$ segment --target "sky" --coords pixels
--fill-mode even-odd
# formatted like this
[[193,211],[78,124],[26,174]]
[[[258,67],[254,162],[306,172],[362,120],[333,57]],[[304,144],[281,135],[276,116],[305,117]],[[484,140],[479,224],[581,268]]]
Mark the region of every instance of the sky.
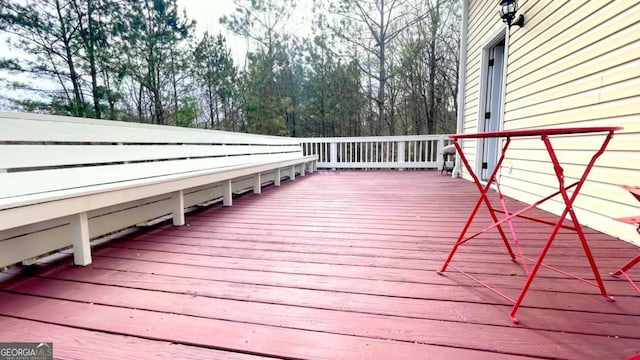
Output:
[[231,49],[235,62],[244,58],[247,48],[247,42],[242,38],[226,30],[219,22],[219,18],[225,15],[232,15],[235,11],[235,5],[233,0],[178,0],[177,2],[180,9],[186,11],[188,18],[196,21],[196,31],[200,37],[206,31],[212,34],[222,33],[227,40],[227,44]]

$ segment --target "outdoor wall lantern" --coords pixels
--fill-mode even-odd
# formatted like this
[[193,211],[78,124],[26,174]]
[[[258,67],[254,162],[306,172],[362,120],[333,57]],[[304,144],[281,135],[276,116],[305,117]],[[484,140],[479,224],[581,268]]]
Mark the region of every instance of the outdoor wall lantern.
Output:
[[517,25],[522,28],[525,20],[524,15],[520,14],[514,22],[518,8],[517,0],[500,0],[499,6],[500,8],[500,17],[502,18],[503,22],[507,23],[510,28],[513,25]]

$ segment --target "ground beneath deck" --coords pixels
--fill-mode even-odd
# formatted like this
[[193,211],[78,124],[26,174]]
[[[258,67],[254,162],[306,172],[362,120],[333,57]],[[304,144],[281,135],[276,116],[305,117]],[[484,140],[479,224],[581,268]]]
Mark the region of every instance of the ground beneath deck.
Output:
[[[251,359],[264,358],[321,359],[500,359],[523,358],[566,359],[625,359],[640,352],[640,295],[626,282],[606,275],[638,253],[635,247],[588,229],[586,233],[608,290],[617,300],[608,303],[594,287],[543,269],[517,314],[521,324],[514,325],[508,317],[510,306],[505,300],[454,271],[437,274],[476,198],[476,189],[472,183],[424,171],[386,172],[320,172],[263,190],[262,195],[246,195],[235,199],[233,208],[214,206],[187,217],[188,226],[176,227],[165,224],[94,247],[94,265],[83,268],[71,266],[69,257],[55,263],[41,263],[21,272],[19,277],[0,282],[0,341],[53,342],[55,358],[96,359],[172,358],[189,359]],[[485,234],[461,247],[452,263],[514,297],[524,280],[521,267],[510,261],[496,233]],[[550,251],[547,262],[593,279],[575,236],[563,231]],[[536,256],[550,228],[545,225],[517,222],[524,255]],[[536,210],[539,215],[555,218]]]

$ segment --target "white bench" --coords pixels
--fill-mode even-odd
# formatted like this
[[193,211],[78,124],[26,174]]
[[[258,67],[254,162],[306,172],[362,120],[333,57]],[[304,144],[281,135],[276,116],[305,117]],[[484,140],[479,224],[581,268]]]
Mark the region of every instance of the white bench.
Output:
[[222,199],[224,206],[232,206],[232,194],[250,190],[259,193],[263,185],[270,183],[279,186],[282,178],[295,179],[295,175],[316,170],[316,156],[303,156],[299,141],[290,138],[255,135],[132,123],[30,114],[0,112],[0,268],[20,262],[30,262],[36,257],[73,245],[75,264],[86,265],[91,263],[90,240],[132,226],[168,215],[172,216],[174,225],[185,225],[184,209]]

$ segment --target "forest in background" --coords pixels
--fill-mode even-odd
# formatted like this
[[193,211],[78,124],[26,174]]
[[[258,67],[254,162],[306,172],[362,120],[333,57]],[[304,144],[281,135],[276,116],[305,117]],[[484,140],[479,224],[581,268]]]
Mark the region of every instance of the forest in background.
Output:
[[433,0],[314,0],[313,34],[305,37],[291,32],[296,0],[234,0],[236,12],[219,20],[226,28],[250,41],[252,45],[243,64],[234,63],[227,41],[221,34],[196,34],[194,21],[189,19],[174,0],[42,0],[35,2],[0,0],[0,31],[7,34],[8,46],[17,51],[0,56],[0,72],[36,79],[35,83],[0,77],[6,90],[2,96],[5,109],[74,116],[184,126],[296,137],[390,135],[454,133],[456,121],[460,8],[457,1]]

